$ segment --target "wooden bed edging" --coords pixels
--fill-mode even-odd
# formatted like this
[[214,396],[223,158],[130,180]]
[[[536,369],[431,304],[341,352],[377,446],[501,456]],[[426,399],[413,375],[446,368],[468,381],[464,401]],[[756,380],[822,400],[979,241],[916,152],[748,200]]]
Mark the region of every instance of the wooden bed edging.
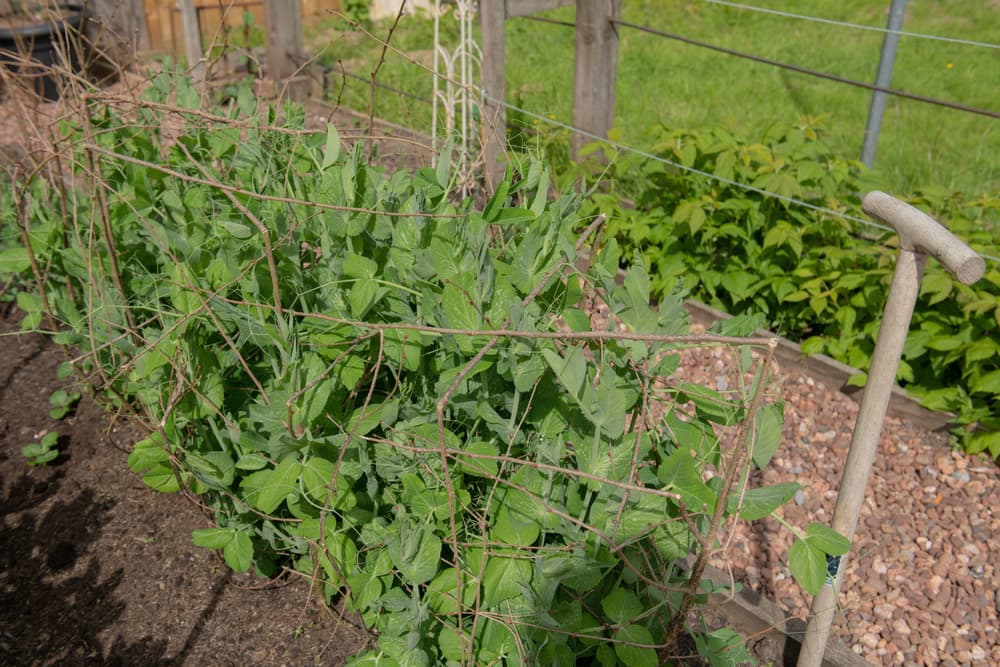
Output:
[[[783,664],[795,665],[805,629],[805,621],[792,616],[775,603],[746,587],[735,593],[711,593],[708,605],[717,608],[736,630],[744,636],[763,633],[778,635],[783,642]],[[872,667],[861,656],[853,652],[840,639],[832,638],[828,642],[823,662],[824,667]],[[731,585],[731,578],[718,568],[707,567],[704,575],[719,587]]]
[[[798,370],[859,401],[862,393],[861,387],[847,386],[848,377],[863,372],[823,354],[804,355],[799,344],[780,337],[772,332],[761,329],[756,332],[756,336],[777,337],[779,341],[775,356],[784,367]],[[949,421],[955,416],[950,413],[932,411],[923,407],[902,388],[894,386],[888,410],[888,415],[906,420],[925,429],[934,431],[947,429]],[[732,316],[695,300],[688,300],[685,304],[692,321],[706,327],[719,320],[727,319]]]

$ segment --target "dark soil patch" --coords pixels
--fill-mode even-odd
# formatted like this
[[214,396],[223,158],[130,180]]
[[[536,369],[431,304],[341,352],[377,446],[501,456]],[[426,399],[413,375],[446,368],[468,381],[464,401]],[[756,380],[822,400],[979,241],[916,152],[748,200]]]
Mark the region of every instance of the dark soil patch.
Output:
[[[368,636],[353,619],[322,609],[303,580],[273,582],[231,572],[217,554],[192,546],[191,530],[210,526],[209,520],[179,494],[160,495],[148,489],[126,466],[127,451],[143,434],[133,425],[111,418],[86,395],[72,415],[58,421],[48,417],[48,396],[57,388],[56,369],[64,354],[39,334],[18,334],[18,316],[4,310],[0,317],[0,543],[0,665],[337,665],[362,648]],[[46,466],[30,468],[19,449],[53,428],[60,433],[61,458]]]

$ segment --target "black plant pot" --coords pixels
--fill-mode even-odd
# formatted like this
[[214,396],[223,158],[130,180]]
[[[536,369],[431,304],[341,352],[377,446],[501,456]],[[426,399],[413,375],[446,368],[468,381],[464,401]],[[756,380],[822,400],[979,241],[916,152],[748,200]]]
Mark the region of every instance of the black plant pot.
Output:
[[[64,14],[58,19],[29,22],[0,18],[0,66],[6,67],[10,73],[22,80],[45,100],[53,101],[59,99],[58,68],[67,64],[75,73],[80,68],[79,41],[72,37],[78,35],[83,21],[83,11],[81,5],[73,3],[59,5]],[[60,51],[68,57],[69,63],[63,63]]]

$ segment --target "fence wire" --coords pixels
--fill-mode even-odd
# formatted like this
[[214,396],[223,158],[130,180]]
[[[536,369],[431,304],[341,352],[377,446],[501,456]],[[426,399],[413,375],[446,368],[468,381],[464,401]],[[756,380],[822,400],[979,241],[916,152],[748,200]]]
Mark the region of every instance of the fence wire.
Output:
[[623,20],[612,20],[612,23],[657,36],[708,49],[729,55],[806,75],[839,83],[951,109],[992,118],[1000,118],[1000,112],[971,106],[880,86],[788,63],[713,44],[700,40]]
[[1000,49],[1000,44],[923,33],[919,33],[854,23],[795,13],[740,3],[730,2],[726,0],[703,0],[708,3],[747,11],[763,13],[777,16],[853,29],[891,34],[908,37],[952,43],[967,46],[995,49]]
[[[1000,112],[900,90],[881,86],[789,63],[714,44],[701,40],[620,19],[610,19],[611,23],[663,38],[714,51],[739,58],[787,70],[813,77],[894,96],[967,113],[993,118],[1000,118]],[[576,23],[530,15],[520,17],[528,20],[575,28]]]
[[[645,158],[655,162],[705,178],[727,184],[751,192],[786,202],[792,205],[839,218],[879,232],[894,233],[891,228],[868,219],[807,202],[793,197],[776,193],[745,183],[730,179],[671,160],[634,146],[622,143],[558,120],[548,115],[535,112],[507,101],[498,99],[488,94],[485,89],[479,88],[478,93],[483,100],[522,114],[539,122],[586,137],[591,140],[611,146],[618,150]],[[375,83],[377,87],[424,102],[431,102],[394,87]],[[371,80],[353,73],[330,70],[337,74],[343,74],[350,78],[369,84]],[[988,254],[980,253],[987,261],[1000,263],[1000,257]],[[542,22],[563,23],[542,18]]]

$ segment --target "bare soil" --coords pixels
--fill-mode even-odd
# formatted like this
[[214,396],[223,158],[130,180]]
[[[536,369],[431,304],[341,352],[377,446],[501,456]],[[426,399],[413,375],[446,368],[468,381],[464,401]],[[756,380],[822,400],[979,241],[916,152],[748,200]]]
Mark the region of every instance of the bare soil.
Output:
[[[125,420],[115,419],[85,395],[72,415],[57,421],[48,416],[48,395],[67,384],[56,382],[56,367],[66,357],[40,334],[18,334],[18,317],[8,309],[0,314],[0,612],[0,665],[120,665],[124,666],[237,665],[338,665],[365,645],[367,634],[355,621],[318,606],[307,582],[298,579],[270,581],[233,573],[217,554],[192,546],[191,530],[211,526],[208,518],[177,494],[158,494],[147,488],[126,466],[127,451],[143,434]],[[53,464],[31,468],[19,449],[52,429],[59,431],[62,454]]]

